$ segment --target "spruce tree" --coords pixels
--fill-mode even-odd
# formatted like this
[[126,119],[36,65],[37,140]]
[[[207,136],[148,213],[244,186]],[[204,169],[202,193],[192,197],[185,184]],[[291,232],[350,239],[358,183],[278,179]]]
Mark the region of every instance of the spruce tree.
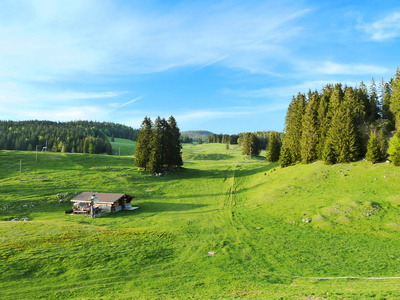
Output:
[[325,164],[332,165],[336,163],[337,161],[337,156],[336,156],[334,144],[330,137],[326,140],[324,148],[323,155],[322,159],[324,160]]
[[257,137],[256,136],[254,133],[245,133],[242,138],[241,140],[242,146],[242,154],[245,155],[255,156],[259,155],[260,150],[259,150]]
[[389,160],[396,166],[400,166],[400,132],[397,132],[392,138],[390,141],[388,151],[387,151],[389,155]]
[[[332,119],[331,126],[328,135],[331,144],[334,148],[334,152],[336,155],[336,161],[340,163],[350,162],[356,160],[358,156],[357,133],[354,122],[354,113],[352,109],[352,98],[354,95],[351,89],[346,92],[346,100],[340,105]],[[327,157],[327,152],[330,146],[326,145],[324,152],[325,160]]]
[[303,163],[308,163],[312,162],[316,160],[318,156],[317,152],[318,138],[318,113],[319,95],[317,91],[309,94],[309,98],[307,106],[305,110],[305,114],[302,121],[302,125],[301,148],[301,157]]
[[294,164],[295,161],[294,161],[290,148],[285,146],[285,142],[281,148],[279,160],[279,165],[283,168]]
[[300,144],[302,133],[302,121],[305,110],[306,104],[306,98],[304,94],[298,93],[297,97],[293,97],[288,109],[285,121],[285,147],[290,148],[291,155],[294,162],[300,161],[301,157],[301,148]]
[[181,151],[182,147],[179,140],[180,136],[180,131],[177,125],[177,123],[174,117],[170,116],[168,120],[168,128],[169,132],[168,136],[170,140],[169,144],[171,148],[170,149],[170,157],[166,164],[170,167],[173,166],[182,166],[183,164],[182,157],[182,153]]
[[266,151],[267,149],[267,153],[266,160],[270,162],[275,162],[279,160],[280,152],[280,148],[281,148],[279,139],[278,135],[276,131],[272,131],[270,134],[270,137],[268,145]]
[[203,143],[202,139],[200,138],[198,138],[197,144],[199,145]]
[[371,82],[370,92],[369,99],[369,104],[370,108],[369,117],[369,121],[372,122],[376,121],[379,117],[378,95],[376,88],[376,85],[374,80],[372,77]]
[[135,164],[137,167],[146,169],[148,163],[151,150],[152,128],[152,122],[150,118],[146,117],[145,117],[141,125],[136,143],[135,158]]
[[381,155],[382,159],[386,159],[387,157],[387,155],[388,143],[385,135],[383,129],[381,129],[379,136],[379,142],[381,151]]
[[390,109],[390,100],[392,92],[391,86],[389,83],[385,83],[382,78],[381,86],[382,102],[382,118],[387,121],[386,122],[386,130],[391,131],[395,128],[395,123],[393,114]]
[[367,88],[363,81],[361,81],[359,88],[356,88],[355,91],[356,100],[354,104],[354,108],[355,116],[357,124],[364,124],[365,120],[370,121],[370,117],[372,113],[372,108]]
[[374,131],[370,134],[370,138],[368,144],[366,156],[366,160],[371,162],[375,164],[376,163],[380,162],[382,160],[380,144],[377,136],[375,131]]
[[154,126],[152,130],[152,134],[150,142],[150,151],[148,161],[146,165],[147,170],[152,173],[157,173],[162,171],[163,167],[164,160],[163,149],[163,135],[164,131],[162,119],[158,116],[154,122]]
[[321,96],[320,94],[320,99],[318,109],[318,120],[317,118],[318,126],[318,137],[317,152],[317,156],[319,159],[323,159],[323,157],[325,142],[330,126],[330,120],[328,117],[329,102],[333,89],[333,85],[326,85],[323,89]]
[[392,89],[392,93],[390,99],[390,109],[394,116],[395,122],[395,127],[397,131],[400,131],[400,71],[398,68],[396,74],[396,75],[394,79],[393,78]]
[[332,120],[333,117],[338,110],[342,103],[343,102],[344,94],[342,87],[343,86],[339,83],[337,84],[336,84],[330,96],[329,105],[327,114],[328,120]]

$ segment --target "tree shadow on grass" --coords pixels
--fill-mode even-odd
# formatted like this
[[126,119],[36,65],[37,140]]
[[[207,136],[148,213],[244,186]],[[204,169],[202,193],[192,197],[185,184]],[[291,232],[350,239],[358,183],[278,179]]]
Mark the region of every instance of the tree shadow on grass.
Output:
[[[182,179],[203,178],[222,178],[227,179],[233,177],[233,169],[225,170],[214,169],[204,170],[184,168],[182,172],[178,174]],[[240,169],[240,164],[245,164],[240,162],[236,164],[238,166],[235,172],[235,177],[245,177],[253,175],[264,172],[264,173],[270,170],[278,167],[277,163],[273,163],[265,164],[261,166],[255,168],[247,169]]]
[[120,212],[103,214],[101,217],[104,218],[115,218],[133,214],[138,215],[145,213],[155,213],[171,211],[172,212],[182,212],[194,210],[198,208],[204,207],[209,205],[202,204],[186,203],[179,203],[157,202],[141,202],[137,203],[133,203],[132,206],[140,208],[133,211],[122,211]]
[[192,160],[214,160],[212,161],[219,160],[232,160],[235,156],[227,154],[219,154],[215,153],[209,154],[205,154],[191,153],[186,155],[185,159]]

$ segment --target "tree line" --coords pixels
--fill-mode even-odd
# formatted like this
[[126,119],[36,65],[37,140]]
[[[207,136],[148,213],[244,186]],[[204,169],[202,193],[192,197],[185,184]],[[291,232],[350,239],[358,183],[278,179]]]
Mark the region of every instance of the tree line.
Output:
[[108,140],[107,136],[113,136],[123,138],[136,139],[138,132],[130,127],[115,123],[83,121],[61,122],[43,121],[33,120],[31,121],[0,121],[0,150],[16,150],[31,151],[36,149],[37,146],[40,151],[44,148],[48,151],[59,152],[92,153],[101,153],[112,154],[111,144]]
[[[298,162],[309,163],[322,159],[326,164],[345,163],[354,161],[364,157],[369,160],[375,162],[381,161],[390,155],[389,159],[394,160],[393,146],[388,148],[388,140],[395,130],[399,131],[400,127],[400,72],[398,68],[396,74],[389,82],[381,81],[379,94],[374,80],[372,78],[369,90],[362,81],[358,87],[345,86],[339,83],[335,85],[329,84],[323,87],[321,92],[310,90],[307,95],[300,93],[293,98],[289,106],[285,120],[285,128],[279,162],[283,168]],[[393,141],[396,141],[399,137],[397,133]]]
[[136,144],[135,165],[152,173],[158,173],[167,168],[178,167],[183,165],[180,140],[180,131],[173,116],[171,116],[167,121],[163,118],[157,117],[153,124],[150,118],[146,117],[144,119],[139,130]]
[[[247,144],[252,138],[255,143],[252,148],[257,153],[259,153],[261,149],[265,149],[268,145],[272,131],[260,131],[256,132],[252,132],[250,137],[248,132],[230,135],[226,134],[212,134],[207,137],[207,143],[212,143],[235,144],[239,144],[242,148],[244,139]],[[277,133],[280,139],[281,133]],[[248,147],[250,150],[250,145]]]

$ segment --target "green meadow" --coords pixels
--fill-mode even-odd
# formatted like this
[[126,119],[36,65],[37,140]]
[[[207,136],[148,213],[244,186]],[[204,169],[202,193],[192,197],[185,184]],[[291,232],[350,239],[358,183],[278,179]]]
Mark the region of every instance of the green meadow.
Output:
[[[121,149],[121,156],[56,153],[38,153],[37,162],[35,152],[0,151],[0,299],[281,299],[400,299],[400,276],[400,168],[384,163],[373,165],[364,161],[348,164],[328,166],[320,162],[307,165],[301,164],[283,169],[274,164],[264,162],[265,151],[258,157],[241,156],[241,149],[233,145],[228,149],[222,144],[184,144],[183,149],[184,168],[157,177],[139,170],[134,165],[134,143],[116,139],[113,145],[114,154]],[[105,214],[98,218],[66,215],[64,211],[73,207],[69,201],[76,193],[84,191],[126,193],[135,197],[132,202],[139,210]],[[30,221],[10,221],[27,217]]]

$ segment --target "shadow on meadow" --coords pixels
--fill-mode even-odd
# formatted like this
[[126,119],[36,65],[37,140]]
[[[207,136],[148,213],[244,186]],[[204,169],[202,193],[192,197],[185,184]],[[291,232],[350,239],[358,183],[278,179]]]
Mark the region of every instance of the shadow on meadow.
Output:
[[214,154],[216,153],[208,154],[198,154],[191,153],[187,154],[184,154],[184,160],[231,160],[235,158],[235,156],[234,155],[222,154]]
[[[210,178],[221,178],[225,179],[232,178],[233,174],[233,168],[225,170],[213,169],[204,170],[184,168],[184,171],[179,174],[182,179]],[[266,172],[277,167],[277,163],[267,163],[260,166],[256,168],[246,169],[241,167],[241,165],[249,164],[246,162],[238,162],[235,172],[235,177],[245,177],[254,175],[259,173]]]
[[136,203],[133,203],[133,206],[139,207],[139,209],[132,211],[123,211],[115,213],[110,213],[102,215],[101,218],[115,218],[127,216],[136,216],[140,215],[144,213],[164,212],[169,211],[180,212],[193,210],[204,207],[209,205],[202,204],[188,203],[179,203],[157,202],[140,202]]

